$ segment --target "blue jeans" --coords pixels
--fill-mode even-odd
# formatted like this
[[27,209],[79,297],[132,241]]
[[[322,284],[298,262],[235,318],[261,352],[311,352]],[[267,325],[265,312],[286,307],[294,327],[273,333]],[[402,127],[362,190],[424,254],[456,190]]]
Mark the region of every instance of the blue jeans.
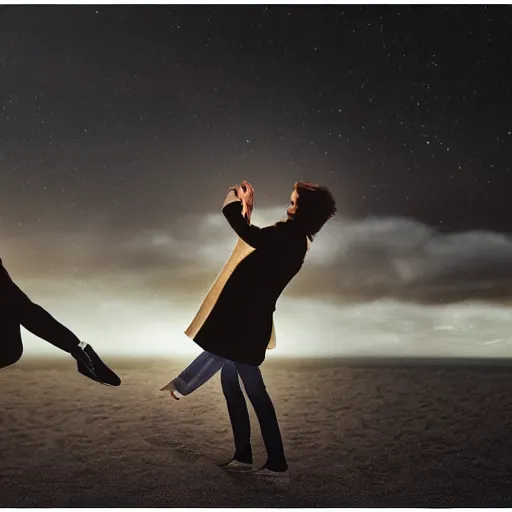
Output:
[[221,369],[224,364],[224,358],[208,352],[204,350],[195,360],[172,381],[176,390],[185,396],[191,393],[203,385],[208,381]]
[[265,466],[269,469],[277,471],[284,471],[288,468],[278,422],[274,406],[268,393],[259,367],[231,361],[205,351],[196,358],[173,382],[177,390],[184,395],[188,395],[205,383],[221,370],[221,380],[223,392],[227,402],[228,411],[233,431],[235,446],[234,458],[239,461],[252,463],[252,457],[250,419],[246,401],[240,383],[241,379],[248,397],[252,404],[258,419],[267,453],[267,460]]

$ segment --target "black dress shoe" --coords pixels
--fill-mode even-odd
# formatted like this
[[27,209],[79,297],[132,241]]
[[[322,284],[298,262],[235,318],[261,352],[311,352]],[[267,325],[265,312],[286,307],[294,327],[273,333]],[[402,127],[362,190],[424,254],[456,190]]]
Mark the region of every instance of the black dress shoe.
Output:
[[106,385],[115,386],[119,386],[121,382],[120,378],[104,363],[92,348],[91,346],[83,342],[81,342],[71,354],[77,361],[77,370],[83,375],[93,380]]

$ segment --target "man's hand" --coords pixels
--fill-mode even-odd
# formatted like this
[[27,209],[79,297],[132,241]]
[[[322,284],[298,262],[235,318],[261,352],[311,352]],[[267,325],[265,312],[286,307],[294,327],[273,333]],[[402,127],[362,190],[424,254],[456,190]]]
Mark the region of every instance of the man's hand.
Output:
[[240,185],[234,185],[228,188],[228,192],[233,192],[242,202],[243,207],[242,214],[245,218],[246,215],[250,221],[250,219],[254,205],[254,189],[251,184],[244,180]]
[[237,189],[238,197],[240,197],[242,201],[243,205],[242,215],[245,217],[246,214],[250,220],[254,204],[254,189],[251,184],[244,180],[241,185]]

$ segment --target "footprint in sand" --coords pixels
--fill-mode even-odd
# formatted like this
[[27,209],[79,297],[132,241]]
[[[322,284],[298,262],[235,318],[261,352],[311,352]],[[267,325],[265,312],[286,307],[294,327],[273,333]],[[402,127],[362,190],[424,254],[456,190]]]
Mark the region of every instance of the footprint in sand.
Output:
[[168,435],[156,434],[142,435],[145,442],[160,449],[163,448],[185,456],[188,458],[198,459],[204,457],[205,454],[199,453],[189,446],[179,442],[174,438]]

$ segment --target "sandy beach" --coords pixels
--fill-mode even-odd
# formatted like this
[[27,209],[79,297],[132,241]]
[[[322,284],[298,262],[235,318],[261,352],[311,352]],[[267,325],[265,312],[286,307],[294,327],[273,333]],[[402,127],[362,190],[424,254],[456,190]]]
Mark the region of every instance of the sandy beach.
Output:
[[[248,475],[231,475],[216,467],[215,462],[233,454],[232,436],[218,375],[192,396],[177,402],[157,390],[182,368],[188,360],[108,360],[124,380],[120,388],[103,387],[78,375],[71,360],[24,359],[18,366],[1,371],[0,461],[1,488],[0,507],[448,507],[511,507],[512,445],[512,365],[477,362],[388,362],[377,364],[361,361],[267,361],[262,369],[279,416],[290,464],[291,480],[287,485],[261,482]],[[257,425],[252,415],[254,446],[257,463],[263,462],[265,454]]]

